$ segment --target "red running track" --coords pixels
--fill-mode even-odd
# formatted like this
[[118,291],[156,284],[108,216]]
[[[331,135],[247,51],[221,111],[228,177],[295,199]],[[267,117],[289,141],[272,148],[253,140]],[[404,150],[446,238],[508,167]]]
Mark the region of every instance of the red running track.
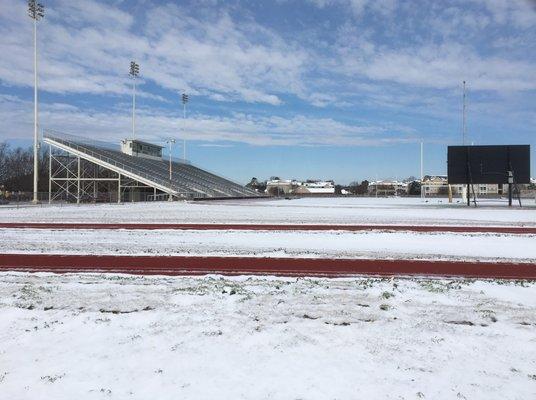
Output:
[[536,226],[449,226],[411,225],[335,225],[275,224],[172,224],[150,223],[39,223],[15,222],[17,223],[0,223],[0,228],[11,229],[22,229],[26,228],[39,229],[101,229],[114,230],[118,229],[137,230],[154,230],[159,229],[182,230],[237,230],[260,231],[325,231],[329,230],[348,231],[368,231],[372,230],[393,231],[432,232],[488,233],[517,234],[536,234]]
[[308,259],[286,258],[162,256],[119,256],[109,255],[103,256],[83,255],[0,254],[0,271],[49,272],[61,273],[74,272],[98,272],[152,275],[200,275],[205,274],[244,275],[315,276],[336,277],[362,275],[371,276],[412,276],[480,278],[489,279],[513,279],[536,280],[536,264],[519,263],[463,262],[445,261],[397,260],[345,259]]

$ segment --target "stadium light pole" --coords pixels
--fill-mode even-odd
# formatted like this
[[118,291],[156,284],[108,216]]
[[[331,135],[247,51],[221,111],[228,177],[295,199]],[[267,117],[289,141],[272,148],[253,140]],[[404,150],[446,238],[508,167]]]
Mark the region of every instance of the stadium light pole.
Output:
[[[169,146],[169,174],[170,188],[171,190],[172,180],[172,145],[176,143],[175,139],[171,138],[170,138],[166,140],[166,142]],[[168,200],[172,202],[172,198],[171,193]]]
[[186,144],[185,133],[186,113],[186,104],[188,103],[189,99],[189,95],[185,93],[183,93],[181,97],[183,106],[183,159],[186,160]]
[[38,203],[38,151],[39,147],[38,132],[38,86],[37,63],[37,21],[44,17],[44,7],[41,3],[37,3],[36,0],[28,0],[28,14],[33,20],[34,59],[34,150],[34,165],[33,188],[33,202]]
[[467,136],[466,129],[466,82],[464,79],[463,84],[463,95],[462,116],[462,145],[466,145],[466,134]]
[[132,77],[133,81],[133,93],[132,114],[132,138],[135,139],[135,109],[136,87],[136,78],[138,77],[139,73],[139,65],[135,61],[131,61],[130,66],[130,70],[129,75]]

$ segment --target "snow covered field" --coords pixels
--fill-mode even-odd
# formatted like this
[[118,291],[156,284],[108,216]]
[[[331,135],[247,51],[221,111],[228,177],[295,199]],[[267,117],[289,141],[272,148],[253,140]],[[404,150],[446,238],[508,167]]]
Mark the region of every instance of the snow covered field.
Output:
[[4,399],[273,399],[536,399],[536,285],[498,282],[354,279],[323,280],[319,279],[231,278],[212,277],[194,278],[135,277],[115,275],[67,275],[2,273],[0,279],[0,397]]
[[534,200],[524,200],[524,208],[515,207],[509,210],[504,201],[483,201],[479,208],[470,208],[460,203],[448,204],[447,199],[430,199],[424,202],[419,198],[305,198],[292,200],[265,199],[212,202],[176,202],[86,205],[73,205],[14,208],[10,206],[0,207],[0,222],[130,222],[181,223],[289,223],[326,224],[399,224],[442,225],[513,225],[536,226],[536,205]]
[[0,253],[127,255],[247,256],[268,257],[364,258],[379,258],[453,260],[510,261],[536,263],[536,234],[436,233],[361,231],[357,232],[325,231],[298,232],[294,231],[246,231],[232,230],[228,231],[162,230],[54,230],[32,229],[0,229]]
[[[266,277],[148,277],[121,275],[0,273],[0,399],[329,399],[536,399],[536,283],[428,280],[330,279],[289,279]],[[362,231],[229,231],[0,229],[0,255],[10,253],[167,255],[347,258],[384,258],[536,262],[536,234],[453,233]],[[330,198],[308,200],[261,200],[210,202],[140,203],[116,205],[72,205],[17,208],[0,206],[0,222],[107,222],[299,224],[362,224],[536,226],[536,206],[508,209],[501,203],[488,203],[476,209],[435,199],[423,204],[420,199]]]

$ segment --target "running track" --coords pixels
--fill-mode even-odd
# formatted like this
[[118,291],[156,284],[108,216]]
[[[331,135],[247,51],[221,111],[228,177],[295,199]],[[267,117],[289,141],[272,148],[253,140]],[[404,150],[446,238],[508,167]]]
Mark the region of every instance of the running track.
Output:
[[0,254],[0,271],[47,272],[63,273],[74,272],[98,272],[152,275],[200,275],[204,274],[247,275],[310,276],[337,277],[361,275],[372,276],[401,276],[456,277],[494,279],[515,279],[536,280],[536,264],[519,263],[506,263],[408,260],[335,259],[228,257],[151,256],[120,256],[15,254]]
[[[500,262],[496,263],[482,262],[403,260],[269,258],[245,257],[198,257],[176,256],[126,256],[64,255],[0,254],[0,271],[57,272],[98,272],[169,275],[187,275],[215,273],[228,275],[255,274],[287,276],[327,276],[331,277],[359,275],[376,276],[419,276],[518,279],[536,280],[536,264]],[[266,224],[166,224],[144,223],[140,224],[88,223],[0,223],[0,228],[9,229],[100,229],[115,230],[119,229],[150,230],[162,229],[185,230],[316,231],[338,230],[349,231],[383,230],[388,231],[439,232],[522,234],[536,234],[536,227],[449,226],[381,225],[308,225],[286,224],[282,225]]]
[[449,226],[411,225],[316,225],[294,224],[173,224],[151,223],[134,223],[130,224],[120,223],[37,223],[18,222],[14,223],[0,223],[0,228],[10,229],[99,229],[114,230],[118,229],[137,230],[155,230],[159,229],[182,230],[237,230],[260,231],[325,231],[329,230],[348,231],[368,231],[372,230],[393,231],[432,232],[488,233],[513,234],[536,234],[536,226]]

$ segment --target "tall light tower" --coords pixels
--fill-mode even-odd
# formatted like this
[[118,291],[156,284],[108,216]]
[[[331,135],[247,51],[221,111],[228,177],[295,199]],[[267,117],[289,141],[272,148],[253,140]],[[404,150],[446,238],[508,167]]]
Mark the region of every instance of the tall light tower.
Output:
[[135,61],[131,61],[130,66],[130,70],[129,74],[133,80],[133,94],[132,115],[132,138],[135,139],[135,109],[136,87],[136,78],[138,77],[139,73],[139,65]]
[[462,145],[466,145],[466,83],[467,82],[463,81],[463,95],[462,116]]
[[44,17],[44,6],[34,0],[28,0],[28,14],[33,19],[34,47],[34,162],[33,197],[33,202],[38,203],[38,152],[39,148],[38,131],[38,88],[37,65],[37,21]]
[[186,144],[185,133],[186,113],[186,106],[189,100],[189,95],[185,93],[183,93],[181,97],[183,106],[183,159],[186,160]]

